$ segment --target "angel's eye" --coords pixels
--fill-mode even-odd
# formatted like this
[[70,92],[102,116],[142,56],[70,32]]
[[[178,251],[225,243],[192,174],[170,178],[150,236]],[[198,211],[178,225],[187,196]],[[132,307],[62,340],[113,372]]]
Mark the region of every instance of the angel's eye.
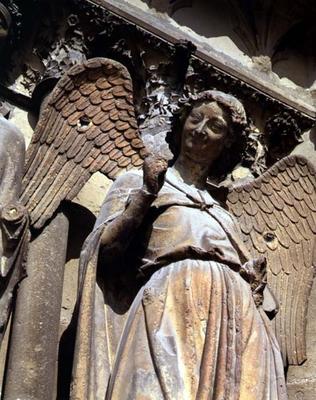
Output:
[[210,129],[214,132],[217,133],[221,133],[226,129],[226,125],[222,122],[218,120],[217,120],[212,119],[208,121],[207,126]]
[[264,235],[264,240],[269,243],[270,242],[271,242],[277,237],[273,234],[271,233],[267,233],[265,234]]
[[192,113],[191,112],[190,119],[192,123],[198,123],[202,121],[203,117],[200,113],[194,113],[196,112]]

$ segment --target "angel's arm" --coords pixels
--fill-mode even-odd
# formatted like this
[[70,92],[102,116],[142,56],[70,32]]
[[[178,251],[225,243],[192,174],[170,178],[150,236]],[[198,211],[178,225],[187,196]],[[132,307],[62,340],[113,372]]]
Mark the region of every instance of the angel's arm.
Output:
[[163,160],[149,156],[144,163],[144,169],[143,184],[141,188],[128,197],[129,198],[124,210],[115,219],[105,226],[104,230],[101,237],[101,245],[106,252],[111,254],[124,252],[126,248],[127,248],[147,213],[152,203],[155,199],[159,191],[163,184],[165,172],[168,164]]

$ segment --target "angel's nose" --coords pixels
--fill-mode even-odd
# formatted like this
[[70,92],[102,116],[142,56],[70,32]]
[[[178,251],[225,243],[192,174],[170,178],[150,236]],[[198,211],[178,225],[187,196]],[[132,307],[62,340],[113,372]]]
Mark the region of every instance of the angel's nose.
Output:
[[203,122],[199,123],[199,125],[197,125],[195,129],[195,133],[196,133],[203,136],[204,135],[205,135],[204,129],[205,125],[205,121],[201,121]]

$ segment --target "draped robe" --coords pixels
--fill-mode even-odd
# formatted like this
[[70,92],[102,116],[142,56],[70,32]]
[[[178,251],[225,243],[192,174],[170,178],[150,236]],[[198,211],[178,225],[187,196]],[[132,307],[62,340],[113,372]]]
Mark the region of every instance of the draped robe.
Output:
[[100,237],[104,227],[119,215],[128,204],[130,196],[141,187],[142,177],[140,173],[130,172],[118,178],[106,198],[94,230],[87,240],[81,256],[81,274],[78,321],[72,389],[72,399],[151,400],[163,399],[258,400],[282,400],[287,398],[280,350],[263,311],[255,306],[249,284],[239,275],[240,266],[247,261],[248,257],[241,241],[239,229],[232,217],[206,192],[185,184],[168,170],[165,183],[132,240],[127,251],[114,261],[109,257],[100,257]]

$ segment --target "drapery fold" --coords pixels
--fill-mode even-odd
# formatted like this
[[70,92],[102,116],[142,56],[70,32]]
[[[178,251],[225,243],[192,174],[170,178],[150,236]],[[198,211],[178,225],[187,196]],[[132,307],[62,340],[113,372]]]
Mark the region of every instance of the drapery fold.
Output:
[[249,287],[236,273],[223,264],[197,260],[187,260],[175,263],[171,266],[155,273],[136,298],[130,311],[119,346],[107,398],[108,400],[157,399],[235,400],[239,399],[256,400],[286,399],[286,395],[283,377],[283,367],[278,346],[263,317],[255,307]]
[[[180,183],[175,187],[167,173],[166,182],[153,206],[157,217],[141,234],[151,233],[147,238],[145,259],[155,264],[160,256],[164,257],[163,267],[147,277],[145,283],[136,280],[136,271],[131,266],[132,257],[125,255],[126,269],[120,274],[105,276],[104,272],[116,266],[100,264],[100,237],[105,226],[125,209],[131,194],[140,187],[142,178],[140,174],[128,173],[116,181],[105,201],[94,230],[85,243],[80,262],[81,279],[78,303],[78,319],[71,399],[76,400],[178,400],[287,400],[282,362],[278,345],[264,314],[254,303],[249,284],[239,275],[238,268],[229,268],[229,261],[236,267],[247,260],[238,236],[238,228],[228,213],[224,210],[208,195],[203,196],[203,204],[198,204],[200,194]],[[172,256],[172,249],[177,249],[181,244],[193,248],[199,247],[200,251],[180,260]],[[222,262],[206,256],[214,244],[220,249],[225,249]],[[104,278],[97,285],[97,266],[99,275]],[[171,254],[169,263],[166,254]]]

